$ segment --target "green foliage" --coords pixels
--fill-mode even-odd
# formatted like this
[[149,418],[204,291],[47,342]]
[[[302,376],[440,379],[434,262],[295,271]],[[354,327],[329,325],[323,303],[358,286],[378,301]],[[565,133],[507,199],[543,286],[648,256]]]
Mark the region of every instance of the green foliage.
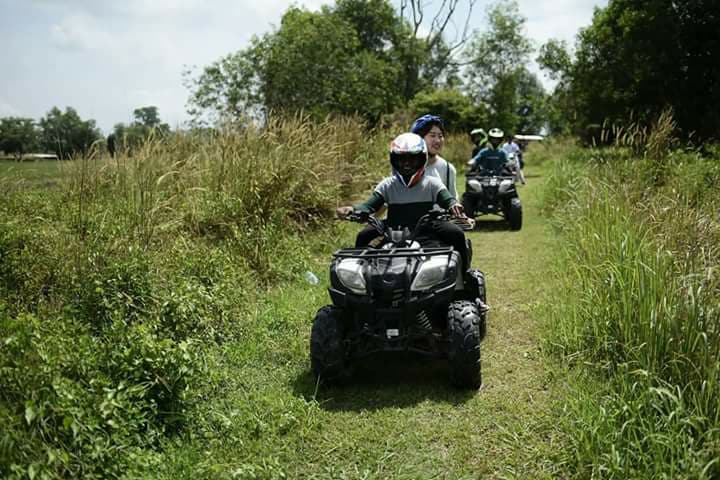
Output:
[[568,44],[563,40],[551,39],[541,46],[536,60],[539,65],[548,72],[549,77],[554,80],[560,80],[567,76],[572,66],[572,60],[568,51]]
[[[284,14],[279,28],[259,38],[254,36],[249,47],[214,62],[193,79],[191,71],[186,73],[186,84],[191,89],[190,112],[197,120],[214,122],[241,121],[274,111],[295,113],[301,110],[320,120],[329,114],[358,114],[375,126],[382,116],[404,105],[422,90],[436,88],[443,84],[458,86],[457,70],[450,60],[459,46],[445,44],[442,33],[447,23],[441,23],[442,14],[434,19],[430,36],[424,38],[399,15],[387,0],[341,0],[314,13],[297,7],[290,7]],[[458,5],[454,4],[446,14],[449,22]]]
[[530,41],[524,36],[523,31],[526,20],[520,13],[517,3],[513,0],[503,0],[491,5],[487,12],[489,29],[472,40],[468,54],[470,65],[468,71],[468,91],[476,102],[488,105],[490,112],[489,119],[491,125],[512,132],[538,132],[544,121],[539,114],[537,119],[523,118],[520,113],[521,108],[528,105],[533,111],[540,112],[543,108],[545,93],[538,79],[526,69],[532,47]]
[[628,0],[612,1],[605,8],[596,10],[592,25],[579,33],[576,60],[569,73],[569,93],[575,100],[569,113],[577,117],[576,129],[592,123],[601,124],[606,120],[612,123],[620,122],[633,113],[640,122],[646,125],[652,121],[668,106],[674,110],[677,122],[686,137],[693,132],[704,138],[716,138],[720,123],[720,117],[716,106],[720,101],[720,41],[714,33],[720,29],[720,17],[717,4],[710,0],[690,2],[672,2],[656,0],[639,3]]
[[81,155],[88,152],[92,144],[100,138],[100,133],[95,124],[94,120],[83,121],[73,108],[67,106],[64,112],[54,106],[39,122],[41,133],[41,147],[47,151],[53,152],[60,158],[68,158]]
[[152,136],[167,136],[170,131],[169,125],[161,122],[157,107],[153,106],[148,106],[135,109],[133,113],[135,119],[129,126],[122,123],[115,124],[112,135],[112,140],[114,149],[124,149],[130,151],[136,150]]
[[14,318],[0,313],[0,339],[5,347],[0,352],[0,417],[3,421],[3,430],[0,436],[0,473],[4,478],[53,477],[120,478],[130,465],[147,461],[142,449],[152,447],[165,432],[173,430],[182,413],[181,401],[197,367],[197,360],[191,343],[158,339],[152,328],[146,325],[130,326],[119,321],[100,336],[94,336],[82,325],[70,318],[46,317],[42,322],[33,316],[25,315]]
[[558,82],[553,91],[546,100],[546,119],[551,133],[566,135],[572,133],[579,134],[585,138],[587,143],[592,144],[587,139],[586,132],[576,125],[577,118],[574,112],[577,108],[575,96],[570,91],[570,78],[573,62],[568,46],[565,41],[559,41],[555,39],[551,39],[541,46],[536,61],[549,77]]
[[330,113],[359,114],[371,121],[377,121],[380,115],[395,108],[401,97],[399,71],[386,44],[398,38],[398,23],[392,14],[392,8],[384,1],[373,2],[340,2],[335,9],[324,8],[319,12],[310,12],[293,7],[286,12],[277,31],[253,40],[249,48],[227,57],[204,69],[200,77],[189,82],[193,90],[191,100],[193,112],[201,115],[208,111],[212,120],[223,119],[236,120],[259,111],[306,111],[319,120]]
[[409,107],[415,117],[429,113],[439,115],[445,122],[446,128],[450,131],[467,133],[474,128],[488,124],[488,114],[481,106],[476,106],[469,97],[454,89],[441,89],[432,91],[421,92],[410,102]]
[[28,118],[10,117],[0,119],[0,150],[6,154],[12,154],[21,155],[24,153],[33,152],[39,147],[40,141],[39,132],[34,120]]
[[[577,453],[574,464],[580,476],[599,475],[609,478],[661,477],[713,478],[719,474],[717,462],[720,425],[717,398],[720,393],[720,306],[718,299],[720,280],[716,274],[720,233],[717,218],[718,193],[708,185],[718,173],[714,162],[692,153],[672,151],[639,159],[626,149],[576,151],[576,159],[560,166],[558,180],[549,184],[554,191],[547,195],[557,214],[555,223],[562,231],[566,246],[560,258],[557,293],[549,326],[548,347],[573,363],[591,365],[606,382],[606,389],[583,391],[572,409]],[[662,161],[662,183],[658,183],[656,162]]]
[[[257,331],[257,305],[265,300],[257,292],[302,275],[313,255],[305,239],[329,220],[336,204],[358,194],[387,171],[385,134],[368,133],[359,122],[347,118],[315,125],[305,117],[269,120],[265,128],[179,134],[162,139],[152,137],[130,154],[123,150],[113,159],[81,158],[65,164],[64,175],[54,186],[32,185],[6,189],[0,212],[0,423],[0,478],[116,478],[141,475],[154,463],[158,445],[187,428],[187,412],[208,399],[201,395],[209,352]],[[259,330],[270,338],[287,321],[268,314],[267,325]]]
[[382,56],[390,57],[391,53],[390,46],[398,41],[397,37],[400,33],[399,29],[399,22],[390,3],[384,0],[339,0],[335,2],[334,12],[337,16],[350,24],[356,33],[361,49]]
[[253,37],[249,48],[226,56],[204,68],[202,72],[197,78],[193,78],[193,70],[185,71],[185,85],[190,89],[191,93],[188,103],[188,112],[197,122],[222,123],[228,121],[242,119],[245,115],[252,114],[263,102],[258,75],[261,59],[262,45],[258,37]]

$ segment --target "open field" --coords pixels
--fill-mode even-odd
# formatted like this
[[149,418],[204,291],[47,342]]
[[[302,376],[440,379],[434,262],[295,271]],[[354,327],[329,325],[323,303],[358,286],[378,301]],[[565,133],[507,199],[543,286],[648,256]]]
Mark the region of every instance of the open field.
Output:
[[[544,295],[547,252],[552,251],[552,241],[539,214],[536,193],[543,183],[543,170],[531,168],[529,185],[520,192],[525,202],[527,223],[521,232],[486,227],[469,235],[475,246],[474,265],[486,271],[491,311],[487,338],[482,345],[484,387],[478,392],[462,392],[449,387],[446,363],[409,357],[383,357],[367,363],[350,386],[319,389],[309,371],[308,352],[310,324],[316,310],[327,301],[325,270],[331,252],[341,245],[352,243],[357,224],[344,225],[340,241],[328,242],[314,265],[323,282],[315,287],[299,282],[269,291],[251,323],[267,326],[264,342],[227,344],[215,357],[226,387],[214,393],[201,409],[203,418],[215,417],[217,429],[189,442],[170,442],[162,464],[165,478],[195,478],[230,477],[233,472],[261,472],[269,478],[420,478],[560,478],[567,442],[559,427],[562,403],[567,391],[564,374],[540,350],[540,333],[536,308]],[[260,407],[249,421],[245,416],[249,402]]]
[[[361,131],[347,125],[312,126],[280,123],[272,134],[221,137],[214,144],[188,137],[169,146],[151,145],[137,156],[110,163],[63,163],[62,182],[47,164],[25,172],[4,170],[5,201],[0,206],[0,372],[0,476],[15,478],[30,476],[105,478],[648,478],[652,477],[713,478],[717,472],[717,354],[716,263],[720,234],[715,217],[717,199],[713,186],[720,173],[714,164],[683,152],[681,161],[645,164],[648,177],[630,177],[639,160],[620,150],[582,150],[565,143],[539,146],[528,154],[527,187],[519,187],[524,209],[524,229],[513,233],[494,220],[483,220],[472,234],[475,266],[486,272],[491,310],[482,351],[484,387],[478,392],[451,389],[445,363],[406,356],[376,358],[363,365],[351,385],[330,388],[316,384],[309,370],[309,333],[314,312],[327,302],[327,265],[333,250],[352,243],[359,226],[330,219],[338,198],[358,198],[387,170],[383,157],[384,135],[361,142]],[[307,130],[329,129],[328,149],[318,149]],[[462,159],[466,147],[456,144],[448,152]],[[304,280],[308,270],[320,277],[318,286]],[[296,157],[286,155],[287,141]]]
[[59,161],[55,160],[47,161],[43,160],[35,161],[18,162],[9,160],[0,160],[0,177],[9,180],[28,182],[34,184],[41,184],[45,182],[49,185],[54,184],[60,176],[65,174],[68,161]]

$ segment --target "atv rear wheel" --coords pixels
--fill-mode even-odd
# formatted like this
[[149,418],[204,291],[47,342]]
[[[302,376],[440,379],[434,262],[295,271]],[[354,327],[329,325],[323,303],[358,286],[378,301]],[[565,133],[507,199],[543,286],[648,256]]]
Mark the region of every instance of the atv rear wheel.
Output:
[[[476,300],[479,299],[483,304],[487,303],[485,278],[484,273],[477,269],[472,269],[467,271],[465,279],[465,292],[464,299],[477,303]],[[487,313],[478,307],[480,318],[478,326],[480,336],[480,340],[484,340],[486,333],[486,325]]]
[[480,336],[479,325],[481,318],[477,307],[473,302],[463,300],[452,302],[448,308],[448,357],[450,369],[450,377],[452,384],[460,388],[476,389],[481,386]]
[[516,231],[521,230],[522,224],[522,207],[519,198],[511,199],[509,207],[507,211],[507,218],[510,225],[510,229]]
[[[478,284],[479,297],[483,304],[487,304],[486,291],[486,286],[484,273],[478,270],[477,269],[476,273]],[[487,323],[487,312],[480,312],[480,316],[479,329],[480,340],[484,339],[486,335]]]
[[330,305],[322,308],[317,312],[312,326],[310,347],[312,371],[319,380],[329,383],[336,383],[349,375],[346,366],[346,354],[344,340],[342,318],[342,311],[334,306]]

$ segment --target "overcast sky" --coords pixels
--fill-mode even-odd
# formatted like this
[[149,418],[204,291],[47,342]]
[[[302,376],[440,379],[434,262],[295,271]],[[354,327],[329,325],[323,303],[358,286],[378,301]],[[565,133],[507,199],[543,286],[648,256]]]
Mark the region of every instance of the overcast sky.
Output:
[[[117,122],[131,122],[133,108],[156,104],[163,120],[173,127],[188,119],[184,109],[189,92],[183,85],[182,72],[192,65],[201,67],[246,46],[251,36],[269,31],[278,24],[284,11],[293,4],[315,10],[330,0],[301,0],[294,2],[283,0],[119,0],[0,0],[0,116],[19,116],[39,119],[52,107],[73,106],[83,119],[93,118],[107,134]],[[579,28],[590,24],[594,6],[606,6],[608,0],[519,0],[520,10],[527,18],[527,34],[538,46],[551,37],[567,40],[571,45]],[[484,12],[491,0],[478,0],[471,27],[483,31]]]

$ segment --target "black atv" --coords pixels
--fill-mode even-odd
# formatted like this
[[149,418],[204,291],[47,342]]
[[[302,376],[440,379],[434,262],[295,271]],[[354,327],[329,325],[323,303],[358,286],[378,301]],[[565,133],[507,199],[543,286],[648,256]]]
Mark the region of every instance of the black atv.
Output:
[[483,215],[492,214],[504,217],[509,224],[511,230],[520,230],[522,226],[522,208],[515,184],[516,180],[515,172],[504,166],[500,171],[491,171],[483,169],[469,171],[466,176],[466,187],[461,202],[467,216],[473,218]]
[[333,383],[350,377],[354,361],[381,352],[413,352],[426,356],[449,359],[451,383],[462,388],[479,388],[481,383],[480,342],[485,333],[487,312],[484,274],[477,270],[462,272],[460,254],[451,247],[422,247],[415,239],[423,223],[450,218],[446,211],[433,211],[420,218],[413,232],[388,228],[374,217],[356,211],[347,216],[347,220],[372,224],[378,231],[376,246],[363,249],[343,249],[336,251],[330,269],[331,284],[329,291],[333,304],[320,308],[313,322],[310,347],[312,371],[320,380]]

